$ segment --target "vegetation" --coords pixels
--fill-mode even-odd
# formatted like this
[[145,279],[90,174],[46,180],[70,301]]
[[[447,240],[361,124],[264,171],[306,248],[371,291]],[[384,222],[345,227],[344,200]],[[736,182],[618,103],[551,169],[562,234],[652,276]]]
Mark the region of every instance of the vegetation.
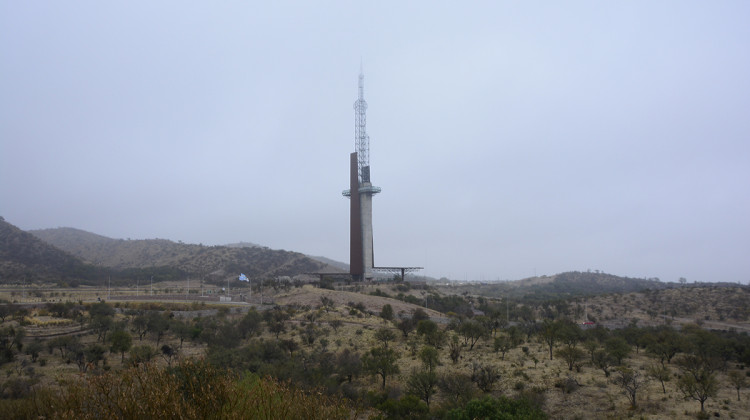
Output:
[[24,398],[0,401],[4,413],[14,419],[53,418],[98,419],[103,418],[153,418],[218,419],[231,418],[254,419],[277,418],[344,419],[351,417],[352,412],[341,400],[303,391],[289,385],[268,378],[262,379],[254,375],[237,376],[229,372],[214,367],[202,360],[187,360],[170,369],[162,368],[149,364],[139,367],[132,367],[119,372],[88,376],[74,381],[59,393],[49,388],[44,388]]
[[[682,285],[674,287],[651,280],[636,283],[659,287],[629,292],[627,281],[599,273],[574,273],[543,280],[561,287],[566,282],[594,285],[611,281],[624,292],[583,296],[572,292],[545,297],[532,283],[500,298],[493,298],[492,285],[468,285],[465,290],[404,282],[398,278],[377,284],[344,284],[329,278],[322,287],[270,280],[263,282],[264,305],[200,301],[179,287],[185,281],[156,283],[160,296],[109,300],[84,285],[75,288],[30,284],[26,288],[0,287],[0,409],[11,418],[167,417],[202,418],[414,418],[435,419],[492,418],[749,418],[747,391],[750,361],[749,288],[735,285]],[[260,294],[259,284],[255,290],[245,286],[236,293]],[[180,292],[182,302],[159,300]]]

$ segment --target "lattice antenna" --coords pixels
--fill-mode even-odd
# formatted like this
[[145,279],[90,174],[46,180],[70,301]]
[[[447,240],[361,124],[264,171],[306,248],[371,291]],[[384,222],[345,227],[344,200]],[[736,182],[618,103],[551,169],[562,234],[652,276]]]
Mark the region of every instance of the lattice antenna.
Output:
[[364,76],[361,64],[358,85],[358,99],[354,102],[355,116],[355,149],[358,155],[358,175],[360,183],[370,183],[369,151],[369,137],[366,131],[366,116],[367,104],[364,98]]

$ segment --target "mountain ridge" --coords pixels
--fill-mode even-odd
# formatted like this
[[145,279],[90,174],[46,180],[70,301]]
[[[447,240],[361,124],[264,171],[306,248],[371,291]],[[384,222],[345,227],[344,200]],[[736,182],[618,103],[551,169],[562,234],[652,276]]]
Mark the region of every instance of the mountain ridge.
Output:
[[0,274],[2,282],[37,281],[58,282],[65,279],[74,279],[89,283],[101,282],[101,278],[111,276],[121,281],[151,274],[166,279],[175,279],[190,275],[198,275],[210,282],[224,282],[242,273],[252,278],[264,278],[280,276],[291,276],[313,272],[335,272],[339,269],[296,252],[281,250],[272,250],[265,247],[236,247],[196,245],[162,239],[116,239],[74,228],[56,228],[24,231],[3,220],[0,229]]

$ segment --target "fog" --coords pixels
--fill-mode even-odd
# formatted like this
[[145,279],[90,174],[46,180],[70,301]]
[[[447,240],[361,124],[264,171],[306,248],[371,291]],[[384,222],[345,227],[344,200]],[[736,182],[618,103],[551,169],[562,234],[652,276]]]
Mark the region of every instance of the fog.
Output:
[[354,150],[354,103],[360,66],[364,67],[372,182],[384,191],[373,199],[375,264],[424,266],[424,275],[462,280],[497,280],[590,269],[626,276],[675,280],[748,282],[750,278],[750,122],[750,3],[742,1],[586,2],[565,3],[489,2],[469,5],[438,2],[379,2],[367,5],[344,2],[196,3],[178,2],[1,2],[0,7],[0,216],[23,229],[73,227],[116,238],[162,238],[209,245],[246,241],[348,262],[348,201],[340,192],[348,187],[349,154]]

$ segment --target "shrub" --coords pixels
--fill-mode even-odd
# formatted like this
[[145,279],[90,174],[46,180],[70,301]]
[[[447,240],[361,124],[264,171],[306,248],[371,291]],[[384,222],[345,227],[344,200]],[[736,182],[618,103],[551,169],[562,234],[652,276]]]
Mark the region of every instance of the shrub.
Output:
[[429,412],[428,406],[422,401],[414,395],[407,395],[398,400],[388,399],[377,407],[385,413],[387,419],[427,419]]
[[547,415],[538,408],[532,406],[530,402],[524,399],[514,400],[502,396],[496,399],[492,397],[488,396],[481,399],[476,399],[471,401],[463,408],[453,409],[447,413],[446,418],[452,420],[486,419],[509,420],[529,420],[546,419]]
[[198,419],[241,418],[279,418],[340,419],[349,418],[350,411],[339,399],[325,397],[317,393],[306,393],[283,383],[250,375],[241,380],[228,371],[216,368],[202,360],[186,360],[172,369],[158,368],[152,365],[133,368],[120,372],[83,377],[59,393],[44,388],[20,401],[0,401],[0,409],[11,418],[65,418],[88,419],[111,418],[171,418]]

